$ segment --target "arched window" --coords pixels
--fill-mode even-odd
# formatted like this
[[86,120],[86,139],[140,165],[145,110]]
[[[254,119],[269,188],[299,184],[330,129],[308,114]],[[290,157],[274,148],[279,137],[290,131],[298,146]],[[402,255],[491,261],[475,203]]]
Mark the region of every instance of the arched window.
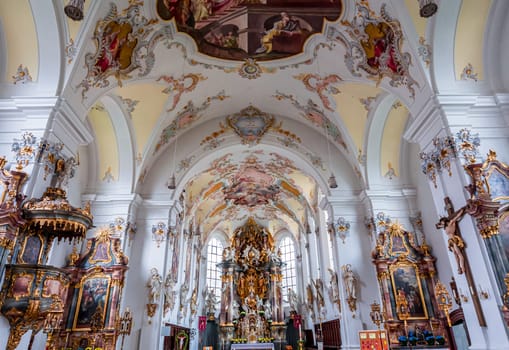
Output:
[[220,268],[216,265],[222,261],[223,245],[221,241],[216,238],[212,238],[208,243],[207,252],[207,266],[206,283],[208,290],[213,289],[217,300],[220,301],[221,297],[221,276],[222,272]]
[[298,294],[297,288],[296,273],[296,261],[295,246],[293,240],[289,237],[284,237],[280,242],[278,247],[281,252],[281,257],[282,261],[286,264],[282,269],[282,286],[283,290],[282,292],[284,301],[288,299],[288,288],[292,288],[293,291]]

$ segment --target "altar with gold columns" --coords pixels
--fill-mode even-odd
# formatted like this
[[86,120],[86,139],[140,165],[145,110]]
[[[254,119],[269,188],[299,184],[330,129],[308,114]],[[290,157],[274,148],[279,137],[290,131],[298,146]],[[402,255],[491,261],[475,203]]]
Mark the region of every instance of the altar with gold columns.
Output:
[[231,240],[231,245],[224,250],[222,266],[222,292],[220,315],[220,335],[221,343],[228,345],[234,343],[256,343],[272,341],[279,342],[285,338],[285,325],[282,304],[282,279],[281,268],[283,264],[281,260],[280,253],[275,251],[273,237],[267,229],[257,224],[253,218],[249,218],[245,225],[236,230]]

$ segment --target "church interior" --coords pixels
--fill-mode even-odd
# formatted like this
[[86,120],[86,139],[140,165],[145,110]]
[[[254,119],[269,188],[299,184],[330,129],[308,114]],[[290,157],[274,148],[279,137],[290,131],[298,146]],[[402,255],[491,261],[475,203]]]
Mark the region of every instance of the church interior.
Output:
[[509,70],[501,65],[509,52],[509,0],[1,0],[0,11],[0,349],[110,350],[366,349],[509,349]]

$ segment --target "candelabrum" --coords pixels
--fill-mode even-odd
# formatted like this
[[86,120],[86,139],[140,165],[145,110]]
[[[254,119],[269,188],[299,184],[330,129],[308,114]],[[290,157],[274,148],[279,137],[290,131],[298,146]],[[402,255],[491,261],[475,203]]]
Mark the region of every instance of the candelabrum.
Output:
[[370,305],[371,309],[370,316],[374,324],[377,326],[378,330],[380,330],[380,326],[384,321],[383,313],[382,315],[381,310],[380,303],[379,305],[376,301]]
[[117,326],[117,330],[119,335],[121,335],[122,339],[121,344],[121,350],[123,350],[124,341],[125,335],[129,336],[131,334],[132,322],[133,317],[131,312],[128,307],[126,309],[122,316],[119,318]]
[[408,333],[407,320],[409,319],[410,315],[408,304],[408,300],[401,289],[396,297],[396,306],[398,318],[404,322],[404,330],[406,336]]
[[104,327],[103,316],[103,308],[99,305],[91,318],[90,325],[91,332],[94,334],[92,340],[92,350],[95,350],[95,345],[97,340],[96,337],[98,333],[102,331]]
[[452,307],[452,300],[449,294],[449,293],[443,284],[442,284],[439,280],[435,286],[435,296],[437,301],[438,307],[445,314],[448,324],[448,326],[451,327],[451,323],[449,315],[449,311]]

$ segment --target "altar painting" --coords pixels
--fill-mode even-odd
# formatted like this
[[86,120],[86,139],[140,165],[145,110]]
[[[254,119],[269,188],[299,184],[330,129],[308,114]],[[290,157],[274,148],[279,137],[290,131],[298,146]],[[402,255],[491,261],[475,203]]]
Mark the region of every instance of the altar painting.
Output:
[[391,273],[392,285],[395,295],[397,294],[404,295],[408,303],[408,307],[410,315],[409,319],[427,319],[428,315],[420,281],[420,278],[415,266],[406,264],[398,264],[391,267]]
[[109,295],[110,283],[110,277],[103,275],[105,276],[94,276],[86,278],[82,283],[79,294],[74,323],[74,329],[90,329],[92,317],[97,311],[99,308],[102,313],[102,322],[104,322],[106,307]]
[[254,58],[262,60],[282,58],[301,53],[306,40],[313,34],[321,32],[326,19],[330,21],[337,21],[342,11],[342,2],[338,0],[316,0],[312,2],[291,2],[280,0],[250,1],[245,0],[158,0],[156,4],[156,10],[159,17],[163,20],[174,20],[179,30],[185,32],[195,39],[200,52],[214,57],[238,60],[244,60],[248,58]]
[[488,185],[490,195],[493,201],[505,202],[509,201],[509,179],[506,173],[501,172],[497,167],[492,167],[486,177]]

